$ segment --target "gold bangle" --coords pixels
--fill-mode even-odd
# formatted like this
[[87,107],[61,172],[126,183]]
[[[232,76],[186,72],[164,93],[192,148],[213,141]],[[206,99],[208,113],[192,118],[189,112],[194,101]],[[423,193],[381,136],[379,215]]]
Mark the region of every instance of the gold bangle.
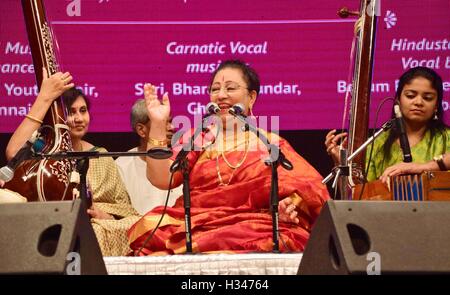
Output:
[[158,140],[151,138],[148,139],[148,144],[155,146],[162,147],[167,147],[167,139],[162,140]]
[[29,114],[25,115],[25,117],[29,119],[30,119],[30,120],[40,124],[43,124],[43,121]]

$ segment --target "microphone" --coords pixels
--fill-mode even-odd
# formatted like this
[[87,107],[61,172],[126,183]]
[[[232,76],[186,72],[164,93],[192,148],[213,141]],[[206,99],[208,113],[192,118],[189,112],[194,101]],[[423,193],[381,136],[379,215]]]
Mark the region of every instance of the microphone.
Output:
[[211,102],[206,105],[205,110],[206,110],[206,114],[203,119],[200,126],[198,126],[189,140],[183,147],[179,152],[177,156],[172,164],[170,168],[170,172],[173,173],[177,170],[181,168],[180,165],[189,152],[194,149],[194,142],[201,132],[205,130],[204,126],[207,118],[220,112],[220,108],[217,103]]
[[205,107],[207,113],[202,120],[201,125],[197,127],[193,134],[190,138],[188,143],[184,144],[182,148],[179,152],[169,169],[170,172],[173,173],[178,170],[180,170],[182,174],[183,178],[183,204],[185,212],[185,223],[186,245],[186,253],[192,253],[192,244],[191,221],[191,199],[189,179],[189,175],[187,157],[189,153],[194,147],[194,141],[205,128],[204,125],[207,120],[209,116],[216,114],[220,111],[220,107],[216,103],[210,102]]
[[206,117],[219,113],[221,109],[220,108],[217,103],[211,102],[210,102],[205,106],[206,113],[205,117]]
[[294,165],[287,159],[277,144],[270,144],[270,142],[263,132],[259,132],[259,129],[249,121],[250,121],[244,113],[244,105],[238,103],[231,107],[228,112],[241,122],[245,124],[245,131],[249,130],[255,134],[259,140],[261,140],[269,153],[269,159],[264,161],[266,165],[271,167],[271,177],[270,202],[270,210],[272,213],[272,229],[273,235],[272,239],[273,243],[273,250],[278,253],[279,249],[279,239],[278,235],[279,231],[278,222],[279,214],[278,212],[279,196],[278,175],[277,168],[280,164],[285,170],[292,170]]
[[37,137],[38,133],[36,130],[31,137],[15,155],[10,161],[8,161],[7,165],[0,169],[0,180],[7,182],[13,178],[15,169],[24,161],[31,158],[34,151],[40,151],[44,146],[43,140]]
[[170,158],[173,154],[173,153],[170,149],[166,148],[159,148],[155,147],[150,149],[146,152],[146,155],[154,159],[166,159]]
[[229,109],[229,113],[235,116],[239,116],[246,117],[244,113],[244,108],[243,104],[239,103],[234,105]]
[[396,119],[396,123],[397,129],[400,135],[399,137],[400,143],[401,148],[403,153],[403,162],[412,162],[412,157],[411,153],[410,146],[406,132],[399,105],[395,104],[397,105],[394,105],[394,111]]

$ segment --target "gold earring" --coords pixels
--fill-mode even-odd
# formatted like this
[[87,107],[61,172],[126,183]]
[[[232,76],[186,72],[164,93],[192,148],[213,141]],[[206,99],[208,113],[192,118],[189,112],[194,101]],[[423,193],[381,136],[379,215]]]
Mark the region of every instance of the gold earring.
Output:
[[437,114],[437,110],[436,110],[433,118],[434,120],[438,120],[439,119]]

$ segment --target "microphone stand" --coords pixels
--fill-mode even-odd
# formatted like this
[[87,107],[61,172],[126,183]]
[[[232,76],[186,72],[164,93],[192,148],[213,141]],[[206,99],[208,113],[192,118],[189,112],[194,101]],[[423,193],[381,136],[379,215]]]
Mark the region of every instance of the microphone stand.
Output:
[[270,154],[269,159],[265,160],[265,164],[268,166],[271,166],[271,180],[270,203],[270,209],[272,217],[273,248],[273,253],[279,253],[279,217],[278,206],[279,198],[278,175],[277,168],[281,165],[284,169],[289,170],[293,170],[293,165],[285,156],[282,152],[277,145],[271,144],[265,135],[259,132],[259,131],[254,125],[250,123],[245,115],[236,113],[233,109],[230,109],[230,114],[231,114],[240,121],[245,124],[245,131],[249,130],[253,132],[263,142]]
[[[381,129],[377,131],[374,135],[369,138],[357,149],[349,156],[345,159],[342,159],[339,165],[333,168],[332,172],[328,176],[323,179],[322,183],[325,184],[334,178],[332,188],[335,188],[337,183],[340,179],[344,177],[348,177],[350,171],[349,162],[368,146],[370,144],[380,135],[384,132],[388,130],[392,127],[393,121],[396,119],[391,119],[386,122],[382,125]],[[346,153],[345,150],[341,150],[341,155],[345,157]],[[342,180],[340,183],[343,184]]]
[[189,175],[187,157],[188,151],[184,149],[190,147],[190,143],[194,141],[194,135],[188,144],[186,144],[177,156],[176,160],[172,164],[170,168],[170,172],[173,173],[178,170],[180,170],[182,174],[183,178],[183,199],[185,214],[185,223],[186,245],[186,253],[192,253],[192,244],[191,221],[191,215],[190,192]]
[[210,116],[205,116],[202,121],[201,124],[194,132],[188,143],[185,144],[178,154],[175,160],[172,164],[170,168],[170,172],[174,173],[178,170],[180,170],[182,174],[183,178],[183,200],[185,212],[185,223],[186,245],[186,253],[192,254],[192,244],[191,221],[191,210],[190,183],[188,164],[187,160],[187,156],[190,151],[194,150],[194,141],[203,130],[203,133],[206,129],[204,126],[206,119]]
[[87,151],[82,152],[72,151],[64,151],[55,153],[47,154],[39,152],[33,152],[31,159],[53,159],[57,160],[62,159],[72,159],[77,161],[76,167],[78,172],[80,175],[80,198],[86,209],[90,208],[92,205],[92,197],[87,186],[87,173],[89,166],[89,159],[94,158],[106,157],[141,156],[148,156],[157,159],[163,159],[168,158],[172,155],[172,151],[167,148],[156,148],[143,152],[109,152]]
[[85,204],[85,209],[91,208],[92,204],[92,196],[90,192],[89,190],[88,192],[87,179],[87,173],[89,166],[89,158],[85,157],[86,158],[80,158],[76,159],[77,163],[76,168],[77,166],[77,170],[80,175],[80,188],[81,186],[80,197],[81,201]]

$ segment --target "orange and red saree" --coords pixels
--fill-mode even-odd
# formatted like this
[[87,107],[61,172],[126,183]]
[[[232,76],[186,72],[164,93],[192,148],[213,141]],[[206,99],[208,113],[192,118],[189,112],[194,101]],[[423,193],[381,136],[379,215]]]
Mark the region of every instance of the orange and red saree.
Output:
[[[193,252],[223,252],[234,253],[257,252],[270,252],[272,248],[272,219],[269,210],[271,178],[271,169],[262,162],[268,153],[262,149],[251,149],[246,152],[241,149],[238,151],[226,152],[224,161],[223,153],[207,151],[190,152],[188,159],[190,170],[192,239]],[[279,222],[280,248],[281,252],[303,251],[313,223],[317,217],[323,205],[329,197],[326,187],[321,184],[322,177],[310,164],[294,151],[292,147],[284,139],[279,138],[280,149],[295,167],[291,172],[279,167],[279,194],[280,200],[287,197],[293,198],[298,210],[299,224]],[[183,198],[179,198],[173,207],[169,207],[158,230],[139,255],[156,255],[185,253],[185,231]],[[130,228],[128,233],[130,245],[136,254],[161,217],[163,205],[149,212]],[[235,169],[230,168],[230,163],[236,164],[243,160],[246,157],[241,166]]]

